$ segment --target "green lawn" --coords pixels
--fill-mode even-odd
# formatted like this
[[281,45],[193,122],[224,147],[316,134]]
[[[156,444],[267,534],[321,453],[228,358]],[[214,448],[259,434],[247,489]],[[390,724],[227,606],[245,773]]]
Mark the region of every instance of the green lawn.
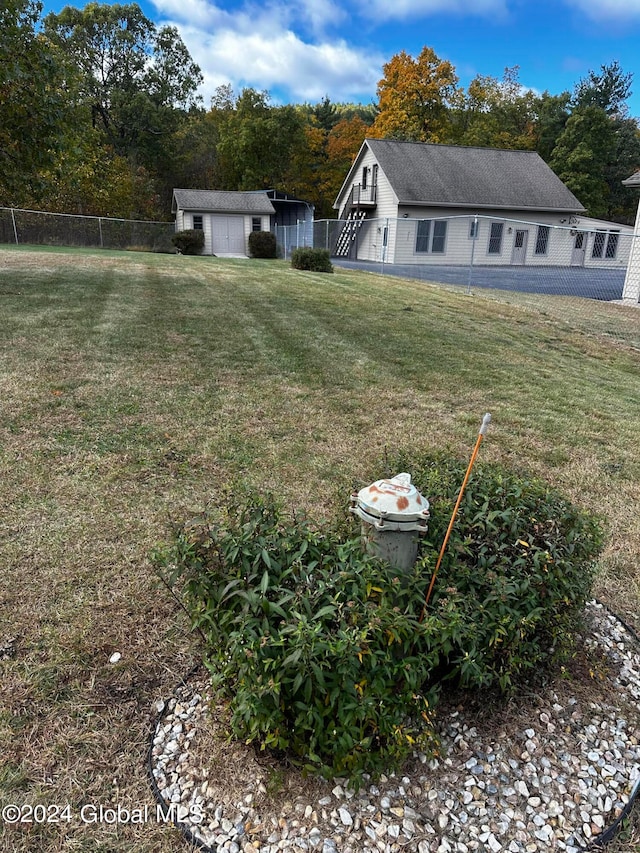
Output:
[[[546,301],[543,311],[483,296],[471,297],[442,287],[350,271],[327,275],[296,272],[285,263],[110,252],[0,249],[0,330],[2,419],[0,423],[0,597],[3,617],[0,626],[0,803],[137,805],[152,802],[143,764],[154,699],[166,697],[199,655],[176,603],[156,582],[147,554],[168,535],[168,524],[214,502],[222,486],[238,480],[282,494],[289,504],[322,518],[369,476],[385,448],[452,448],[468,459],[485,410],[494,418],[481,457],[535,469],[579,503],[604,515],[609,532],[596,593],[630,622],[639,627],[640,485],[640,388],[638,351],[607,333],[619,318],[628,340],[640,340],[640,310],[590,304],[596,320],[568,322]],[[168,828],[88,826],[76,821],[6,831],[0,843],[10,851],[179,851],[183,842]],[[115,650],[123,655],[118,665],[108,663]]]

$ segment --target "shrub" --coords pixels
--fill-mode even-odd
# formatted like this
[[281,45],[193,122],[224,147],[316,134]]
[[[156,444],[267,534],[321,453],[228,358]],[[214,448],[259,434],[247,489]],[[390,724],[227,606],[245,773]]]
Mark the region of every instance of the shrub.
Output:
[[569,654],[592,583],[595,559],[603,539],[597,522],[538,479],[491,465],[477,465],[469,482],[425,618],[420,621],[424,598],[467,464],[443,455],[398,455],[387,461],[391,472],[410,470],[415,484],[431,501],[430,527],[415,568],[399,578],[397,570],[362,552],[359,536],[344,537],[344,515],[321,530],[305,519],[288,519],[272,498],[252,495],[228,501],[220,521],[206,514],[176,528],[171,549],[156,555],[156,565],[169,584],[180,583],[193,623],[205,639],[205,660],[215,686],[230,698],[232,733],[246,741],[285,753],[302,766],[329,776],[345,776],[357,787],[363,774],[395,770],[416,747],[428,753],[436,746],[433,712],[443,683],[479,688],[514,689],[523,679],[547,670]]
[[330,259],[329,250],[306,247],[294,249],[291,256],[291,265],[296,269],[330,273],[334,271]]
[[177,248],[180,253],[187,255],[194,255],[201,254],[204,248],[204,232],[201,230],[190,229],[177,232],[171,239],[173,245]]
[[[569,656],[594,579],[595,560],[602,547],[603,535],[597,519],[574,506],[554,489],[531,474],[512,471],[498,465],[478,464],[473,470],[441,566],[428,611],[428,620],[441,613],[460,625],[460,632],[450,647],[443,648],[447,658],[444,675],[472,688],[495,686],[504,691],[533,676],[558,665]],[[428,539],[424,544],[423,566],[430,574],[434,547],[442,543],[468,464],[445,454],[400,454],[387,461],[391,470],[411,470],[414,485],[429,498],[431,505]]]
[[206,662],[216,686],[230,697],[233,733],[244,740],[287,753],[301,765],[329,776],[347,775],[356,786],[363,771],[381,772],[401,763],[417,746],[428,752],[434,741],[431,715],[436,691],[421,691],[438,657],[414,649],[415,638],[426,630],[417,620],[423,592],[421,580],[417,575],[406,585],[400,585],[396,572],[381,562],[362,554],[359,539],[340,542],[332,532],[321,533],[305,520],[287,521],[272,500],[254,497],[240,510],[232,504],[221,526],[206,518],[177,530],[173,554],[166,560],[174,566],[171,583],[181,576],[192,620],[206,638]]
[[272,232],[266,231],[256,231],[249,234],[248,243],[250,256],[254,258],[275,259],[277,255],[276,237]]

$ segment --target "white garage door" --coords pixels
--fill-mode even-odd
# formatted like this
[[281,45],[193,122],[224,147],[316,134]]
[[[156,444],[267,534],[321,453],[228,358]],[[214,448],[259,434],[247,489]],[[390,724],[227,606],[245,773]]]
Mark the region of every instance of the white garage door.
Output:
[[214,255],[223,254],[246,254],[245,238],[244,231],[244,216],[212,216],[212,251]]

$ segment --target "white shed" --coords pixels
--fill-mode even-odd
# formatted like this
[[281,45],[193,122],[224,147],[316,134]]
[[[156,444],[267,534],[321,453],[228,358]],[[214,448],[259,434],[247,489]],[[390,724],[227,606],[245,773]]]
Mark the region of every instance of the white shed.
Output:
[[176,231],[193,229],[203,231],[205,237],[204,254],[220,256],[248,256],[248,236],[253,231],[271,231],[271,218],[275,214],[275,210],[266,192],[245,192],[173,189],[172,211],[176,218]]

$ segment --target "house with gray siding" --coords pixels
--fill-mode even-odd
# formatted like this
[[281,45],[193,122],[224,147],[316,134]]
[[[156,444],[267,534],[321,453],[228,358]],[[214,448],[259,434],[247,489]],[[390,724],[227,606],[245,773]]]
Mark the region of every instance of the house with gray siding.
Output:
[[632,232],[630,227],[585,217],[585,208],[536,152],[443,145],[383,139],[365,139],[333,205],[343,226],[338,228],[333,253],[339,257],[404,264],[436,264],[625,266],[631,241],[619,238]]

